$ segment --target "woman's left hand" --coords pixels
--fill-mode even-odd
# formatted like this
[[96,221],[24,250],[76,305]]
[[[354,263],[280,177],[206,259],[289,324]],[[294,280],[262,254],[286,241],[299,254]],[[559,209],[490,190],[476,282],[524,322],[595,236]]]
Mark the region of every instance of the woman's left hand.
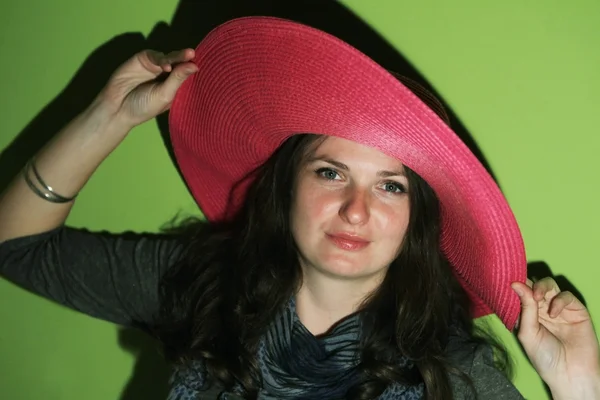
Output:
[[598,340],[588,310],[571,292],[561,292],[556,282],[551,278],[545,278],[529,286],[515,281],[512,286],[521,299],[522,308],[518,330],[518,338],[537,372],[550,388],[554,398],[600,399],[600,356]]

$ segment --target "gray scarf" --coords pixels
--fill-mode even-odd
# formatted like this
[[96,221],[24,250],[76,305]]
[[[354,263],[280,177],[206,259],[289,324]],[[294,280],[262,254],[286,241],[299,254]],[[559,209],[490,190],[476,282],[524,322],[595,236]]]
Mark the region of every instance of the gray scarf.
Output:
[[[262,378],[262,386],[257,400],[323,400],[344,399],[346,391],[359,380],[357,367],[359,363],[360,327],[359,315],[354,315],[346,319],[332,329],[328,334],[318,337],[311,334],[298,319],[295,308],[295,303],[292,299],[287,306],[273,322],[259,344],[257,356]],[[217,399],[222,400],[242,399],[234,392],[216,392],[212,397],[207,397],[208,393],[202,391],[207,385],[206,372],[200,360],[185,368],[178,368],[172,378],[172,389],[167,400]],[[423,398],[424,385],[407,386],[397,383],[388,387],[378,400],[418,400]],[[410,361],[401,358],[398,365],[410,367]]]

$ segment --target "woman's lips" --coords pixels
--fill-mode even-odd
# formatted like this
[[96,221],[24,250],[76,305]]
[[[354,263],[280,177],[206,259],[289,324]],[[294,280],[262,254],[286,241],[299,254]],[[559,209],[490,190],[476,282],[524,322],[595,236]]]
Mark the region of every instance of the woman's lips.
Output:
[[367,240],[355,235],[351,235],[342,233],[337,233],[335,234],[327,234],[328,239],[339,248],[344,250],[353,251],[361,250],[369,245],[370,241]]

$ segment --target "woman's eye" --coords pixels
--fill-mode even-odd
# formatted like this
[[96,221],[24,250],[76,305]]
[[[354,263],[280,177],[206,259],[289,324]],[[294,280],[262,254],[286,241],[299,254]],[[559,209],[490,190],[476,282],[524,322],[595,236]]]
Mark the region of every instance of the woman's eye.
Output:
[[383,186],[384,190],[388,192],[395,193],[404,193],[406,192],[406,188],[401,184],[394,182],[386,182]]
[[339,175],[338,174],[335,170],[328,168],[321,168],[315,171],[320,176],[328,180],[332,180],[336,179]]

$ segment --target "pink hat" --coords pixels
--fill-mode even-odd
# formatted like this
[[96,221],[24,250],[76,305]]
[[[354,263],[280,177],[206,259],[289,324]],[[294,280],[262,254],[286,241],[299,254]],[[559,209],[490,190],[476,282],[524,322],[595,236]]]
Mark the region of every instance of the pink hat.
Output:
[[370,146],[398,159],[424,179],[435,191],[441,204],[442,232],[441,247],[472,300],[474,318],[495,312],[510,331],[515,326],[520,310],[519,300],[510,287],[511,282],[526,280],[526,262],[524,246],[518,226],[506,200],[491,176],[447,124],[393,75],[350,45],[324,32],[302,24],[273,17],[246,17],[230,21],[214,29],[197,47],[194,61],[200,70],[186,80],[176,95],[170,111],[170,129],[175,156],[192,194],[208,220],[215,221],[226,218],[243,200],[237,193],[238,186],[248,186],[247,175],[267,159],[281,143],[294,134],[311,133],[338,136]]

